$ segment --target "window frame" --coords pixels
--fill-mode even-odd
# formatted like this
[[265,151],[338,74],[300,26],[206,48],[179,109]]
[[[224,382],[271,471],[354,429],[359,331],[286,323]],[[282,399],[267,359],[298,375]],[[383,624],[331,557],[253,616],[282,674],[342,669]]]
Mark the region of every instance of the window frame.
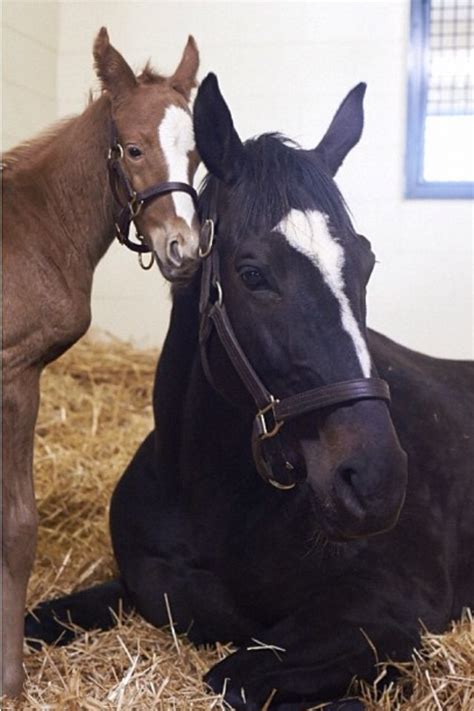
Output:
[[474,195],[474,182],[448,181],[427,181],[423,178],[424,136],[427,102],[429,49],[430,7],[431,0],[411,0],[408,91],[407,120],[406,130],[405,183],[405,197],[409,199],[472,199]]

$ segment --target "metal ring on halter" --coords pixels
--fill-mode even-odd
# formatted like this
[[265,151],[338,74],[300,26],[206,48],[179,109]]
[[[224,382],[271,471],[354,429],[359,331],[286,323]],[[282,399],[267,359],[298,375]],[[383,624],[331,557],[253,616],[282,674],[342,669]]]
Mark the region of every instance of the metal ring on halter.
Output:
[[151,269],[153,265],[155,260],[155,256],[153,250],[150,254],[150,260],[148,264],[144,264],[143,257],[141,252],[138,253],[138,259],[140,266],[143,270],[147,270]]
[[223,302],[223,291],[221,285],[219,281],[215,281],[215,287],[217,291],[217,299],[216,303],[220,306],[222,306]]
[[201,233],[203,232],[205,227],[209,227],[210,234],[208,242],[206,248],[203,250],[200,244],[199,246],[198,253],[200,258],[204,259],[211,253],[214,241],[215,228],[214,227],[214,221],[208,217],[205,221],[201,228]]
[[294,482],[290,484],[284,485],[286,484],[282,484],[277,481],[273,479],[269,478],[270,479],[267,479],[268,483],[280,490],[289,490],[295,487],[296,486],[296,482]]
[[[121,159],[124,157],[124,153],[123,148],[120,143],[116,143],[116,144],[110,147],[108,153],[108,160],[111,160],[112,158]],[[118,155],[119,156],[114,155],[115,151],[117,151]]]

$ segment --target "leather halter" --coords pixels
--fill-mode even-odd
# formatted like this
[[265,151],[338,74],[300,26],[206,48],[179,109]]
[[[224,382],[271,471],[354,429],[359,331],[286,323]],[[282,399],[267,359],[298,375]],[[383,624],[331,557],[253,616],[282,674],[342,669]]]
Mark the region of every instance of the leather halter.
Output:
[[363,399],[378,399],[390,403],[390,391],[387,382],[377,377],[355,379],[328,384],[308,390],[280,399],[273,396],[259,377],[241,347],[231,324],[224,302],[224,296],[220,280],[220,258],[215,244],[216,234],[216,212],[211,205],[210,217],[204,221],[201,231],[200,252],[204,258],[201,278],[200,309],[200,339],[201,359],[206,378],[214,386],[207,354],[209,338],[214,328],[232,364],[256,405],[257,412],[254,419],[252,434],[252,447],[255,463],[260,474],[267,482],[280,489],[292,489],[295,485],[294,481],[281,482],[274,479],[271,466],[266,455],[272,449],[275,456],[281,456],[289,477],[293,468],[284,456],[278,433],[285,422],[307,413],[331,406],[339,406]]
[[[119,141],[115,122],[111,120],[111,138],[108,156],[108,166],[110,186],[115,200],[121,208],[115,223],[115,235],[120,243],[126,246],[131,250],[140,254],[153,251],[143,241],[142,237],[137,233],[140,242],[130,241],[129,234],[131,222],[135,220],[143,206],[151,200],[163,195],[178,191],[186,193],[190,195],[196,208],[198,204],[198,198],[196,190],[189,184],[175,181],[159,183],[151,186],[140,192],[135,191],[128,176],[123,167],[124,150]],[[127,200],[124,206],[121,196],[121,191]]]

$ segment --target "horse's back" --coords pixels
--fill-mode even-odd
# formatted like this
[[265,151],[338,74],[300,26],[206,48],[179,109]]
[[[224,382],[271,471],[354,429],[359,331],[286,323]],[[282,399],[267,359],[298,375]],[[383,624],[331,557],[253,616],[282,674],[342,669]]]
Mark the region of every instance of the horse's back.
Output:
[[[438,555],[443,558],[451,580],[453,604],[452,615],[458,617],[463,606],[474,604],[474,571],[472,565],[472,551],[474,547],[474,523],[472,517],[474,506],[474,362],[433,358],[408,349],[377,333],[370,332],[370,343],[374,360],[381,376],[389,382],[392,395],[392,416],[400,440],[408,454],[409,474],[407,497],[401,519],[403,523],[401,529],[420,541],[427,556],[431,547],[439,547]],[[436,546],[430,537],[437,540]],[[420,530],[421,520],[424,528]]]
[[444,359],[432,357],[407,348],[374,331],[369,331],[371,352],[378,370],[382,377],[386,378],[392,389],[396,392],[408,389],[413,398],[420,398],[425,400],[427,406],[439,404],[449,408],[454,417],[457,413],[460,417],[474,413],[474,361]]
[[408,349],[375,332],[370,332],[371,351],[380,376],[389,382],[392,397],[391,410],[394,423],[402,443],[419,466],[437,472],[444,472],[446,477],[456,477],[457,482],[465,484],[470,488],[474,488],[473,464],[474,460],[474,362],[434,358]]

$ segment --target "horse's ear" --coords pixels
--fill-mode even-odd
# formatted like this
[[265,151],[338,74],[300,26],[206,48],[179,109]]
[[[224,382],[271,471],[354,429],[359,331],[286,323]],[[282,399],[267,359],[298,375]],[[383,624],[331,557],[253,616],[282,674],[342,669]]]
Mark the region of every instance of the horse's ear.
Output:
[[363,101],[366,89],[366,83],[359,83],[347,95],[339,107],[324,137],[315,149],[315,153],[328,169],[330,173],[334,176],[349,152],[358,142],[361,136],[364,122]]
[[95,69],[98,76],[101,81],[103,89],[108,90],[114,99],[118,99],[127,91],[135,87],[137,83],[134,73],[122,56],[110,43],[108,32],[105,27],[102,27],[94,42],[93,51]]
[[197,84],[196,77],[199,66],[199,52],[194,38],[190,34],[180,62],[176,70],[169,80],[172,87],[181,94],[189,101],[191,91]]
[[197,150],[210,173],[214,175],[227,184],[231,184],[236,181],[241,173],[245,159],[245,149],[234,127],[230,111],[220,91],[216,76],[210,72],[201,84],[194,105],[194,128]]

